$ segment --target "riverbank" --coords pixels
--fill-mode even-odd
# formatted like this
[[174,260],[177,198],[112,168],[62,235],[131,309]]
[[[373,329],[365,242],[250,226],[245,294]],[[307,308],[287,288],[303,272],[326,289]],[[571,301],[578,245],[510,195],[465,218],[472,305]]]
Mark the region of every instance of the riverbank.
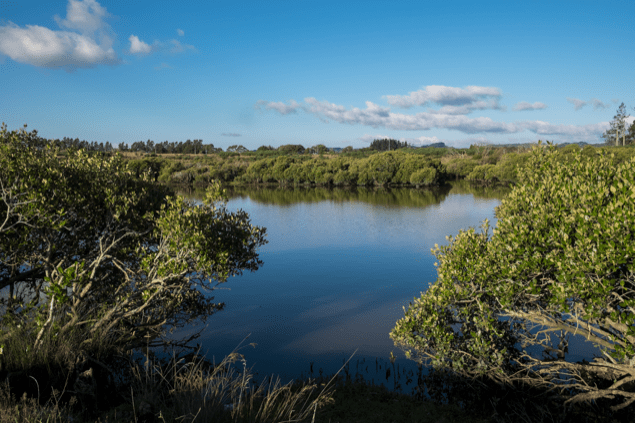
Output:
[[[206,186],[213,180],[221,181],[224,185],[265,184],[288,186],[399,186],[415,187],[436,186],[450,180],[464,179],[472,182],[488,184],[497,183],[513,184],[518,183],[516,169],[528,160],[530,148],[484,146],[465,149],[402,149],[388,152],[364,151],[324,155],[300,154],[282,154],[276,151],[232,153],[223,152],[211,154],[187,155],[162,155],[139,153],[126,153],[129,168],[137,174],[148,173],[159,182],[192,186]],[[626,161],[635,154],[635,149],[631,147],[593,147],[589,145],[582,149],[583,155],[596,155],[602,152],[613,154],[616,164]],[[576,143],[561,148],[563,162],[570,159],[572,154],[581,149]]]

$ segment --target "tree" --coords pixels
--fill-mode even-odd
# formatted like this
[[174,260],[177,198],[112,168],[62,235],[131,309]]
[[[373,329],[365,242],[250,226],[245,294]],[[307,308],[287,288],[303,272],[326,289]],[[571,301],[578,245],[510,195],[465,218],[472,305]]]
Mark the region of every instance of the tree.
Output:
[[385,138],[387,139],[376,139],[371,143],[370,148],[378,151],[390,151],[398,149],[407,147],[408,146],[407,142],[402,142],[392,139]]
[[277,150],[285,154],[302,154],[305,152],[305,148],[301,145],[297,145],[290,144],[286,145],[282,145],[277,148]]
[[[448,238],[449,246],[436,246],[432,251],[438,261],[438,277],[436,283],[411,304],[390,334],[396,345],[403,347],[408,357],[476,380],[482,376],[504,384],[520,383],[539,388],[552,389],[566,397],[566,404],[580,401],[613,399],[612,408],[616,410],[635,402],[635,391],[631,382],[635,376],[635,204],[630,197],[635,190],[635,158],[615,167],[611,158],[604,155],[589,157],[577,151],[567,163],[553,145],[534,147],[528,163],[519,170],[521,184],[516,186],[496,210],[498,222],[493,234],[489,234],[489,224],[485,220],[481,234],[472,229]],[[565,362],[570,335],[578,333],[599,347],[603,356],[588,362]]]
[[248,151],[249,150],[245,147],[241,145],[233,145],[227,148],[227,152],[234,152],[243,153]]
[[[605,139],[605,143],[612,146],[619,145],[623,142],[627,128],[626,127],[626,120],[630,115],[626,115],[626,109],[623,101],[619,107],[618,107],[616,115],[614,117],[613,121],[610,122],[610,129],[604,132],[602,137]],[[617,136],[619,136],[619,140],[615,140]]]
[[[252,226],[245,211],[227,212],[225,198],[218,184],[212,184],[200,206],[175,196],[169,189],[151,182],[147,174],[138,179],[132,175],[119,155],[107,158],[78,151],[73,154],[61,155],[59,150],[51,146],[39,148],[32,144],[32,134],[15,131],[8,133],[4,124],[0,136],[0,235],[0,289],[10,289],[0,301],[4,314],[0,321],[0,342],[7,351],[12,345],[28,343],[34,355],[46,343],[69,347],[69,342],[76,342],[74,351],[94,355],[101,351],[129,351],[142,347],[183,345],[197,337],[198,333],[181,340],[169,340],[169,333],[194,321],[204,321],[215,312],[223,309],[224,303],[216,304],[206,292],[246,270],[255,271],[262,264],[256,250],[266,243],[264,228]],[[6,369],[18,363],[0,362]]]
[[634,144],[635,144],[635,119],[631,124],[628,130],[625,141],[627,145]]

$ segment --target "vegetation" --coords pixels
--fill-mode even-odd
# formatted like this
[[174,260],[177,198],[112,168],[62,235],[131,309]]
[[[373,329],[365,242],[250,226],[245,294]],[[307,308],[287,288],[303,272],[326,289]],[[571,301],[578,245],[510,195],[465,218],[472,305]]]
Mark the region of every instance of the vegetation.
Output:
[[[492,235],[485,220],[480,234],[471,229],[449,238],[449,246],[436,246],[432,251],[438,260],[438,281],[411,304],[390,334],[395,343],[405,349],[407,356],[421,363],[431,364],[435,369],[463,377],[484,388],[500,387],[531,399],[537,413],[539,404],[573,413],[579,404],[588,403],[609,417],[624,419],[635,401],[635,307],[635,278],[633,266],[635,231],[635,157],[617,164],[616,156],[585,149],[557,150],[553,145],[533,148],[527,163],[517,171],[519,183],[496,210],[498,224]],[[581,334],[601,349],[603,355],[590,362],[565,362],[570,335]],[[481,167],[478,172],[490,172],[493,168]]]
[[[198,333],[180,341],[168,338],[172,329],[207,318],[224,307],[205,294],[232,276],[261,266],[256,250],[265,243],[265,229],[251,225],[246,212],[228,212],[218,183],[211,184],[202,205],[195,205],[153,181],[156,175],[130,168],[120,156],[107,157],[82,150],[63,152],[51,145],[37,145],[36,132],[7,132],[5,125],[0,132],[0,193],[4,212],[0,221],[0,289],[4,289],[0,327],[0,422],[160,421],[169,422],[217,421],[224,422],[325,421],[318,412],[334,402],[333,386],[342,386],[337,405],[327,410],[328,419],[360,419],[393,417],[413,421],[437,421],[438,416],[466,416],[458,407],[441,407],[368,387],[362,382],[328,380],[317,385],[310,380],[281,387],[272,382],[251,390],[250,375],[241,356],[233,353],[216,366],[195,353],[166,360],[155,359],[151,347],[185,347]],[[236,375],[229,366],[241,359],[244,371]]]
[[[434,148],[377,152],[370,149],[328,156],[316,145],[317,158],[297,146],[248,152],[236,146],[235,151],[165,158],[157,155],[130,158],[44,142],[35,132],[7,132],[5,125],[0,133],[0,194],[4,213],[0,217],[0,287],[5,294],[0,300],[0,422],[105,421],[335,422],[354,421],[507,421],[512,418],[530,421],[618,421],[631,411],[635,396],[633,309],[634,163],[633,148],[541,147],[528,151],[480,145],[461,150]],[[385,191],[384,200],[423,206],[448,193],[448,186],[428,190],[422,198],[389,189],[390,185],[421,186],[439,184],[449,177],[481,182],[506,181],[518,183],[496,212],[500,222],[492,236],[486,221],[482,233],[463,231],[446,246],[433,249],[440,264],[438,282],[412,304],[390,335],[413,359],[434,365],[430,372],[417,375],[417,390],[410,395],[391,392],[345,374],[302,380],[282,387],[272,381],[255,388],[243,357],[234,352],[217,365],[196,354],[157,359],[151,347],[184,347],[199,334],[180,340],[169,339],[170,330],[210,316],[224,307],[205,294],[232,276],[260,268],[257,249],[265,243],[265,229],[250,225],[247,213],[226,211],[224,194],[217,181],[243,183],[308,184],[351,187],[362,200],[373,188]],[[591,362],[566,363],[568,335],[581,331],[605,353]],[[208,186],[203,204],[196,205],[156,181]],[[311,201],[333,190],[296,188],[285,192]],[[270,195],[272,190],[262,189],[262,201],[291,201]],[[485,196],[492,188],[467,186]],[[234,372],[230,364],[243,363],[243,372]]]
[[370,144],[370,148],[374,150],[381,151],[387,151],[396,150],[401,148],[405,148],[408,146],[407,142],[402,142],[392,139],[385,138],[387,139],[376,139]]
[[621,103],[612,122],[611,120],[610,127],[603,135],[606,144],[611,146],[628,145],[635,143],[635,120],[630,127],[627,127],[626,118],[630,117],[626,113],[626,109],[624,103]]

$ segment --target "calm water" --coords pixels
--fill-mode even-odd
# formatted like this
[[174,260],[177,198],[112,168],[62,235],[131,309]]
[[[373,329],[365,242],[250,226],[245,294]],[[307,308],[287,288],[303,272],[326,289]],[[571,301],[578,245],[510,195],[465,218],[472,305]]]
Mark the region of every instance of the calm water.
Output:
[[[266,227],[269,243],[259,251],[264,265],[256,272],[231,279],[221,286],[229,289],[212,291],[216,301],[226,303],[226,309],[210,318],[199,342],[209,358],[218,362],[236,348],[246,336],[251,335],[243,344],[256,343],[257,347],[247,346],[241,350],[258,383],[271,374],[278,375],[283,383],[304,376],[318,376],[321,368],[327,374],[334,374],[357,349],[348,369],[353,376],[358,371],[364,378],[393,388],[393,376],[386,378],[386,363],[391,367],[388,357],[393,351],[400,373],[417,370],[416,363],[405,358],[401,349],[395,347],[388,334],[403,315],[405,306],[436,280],[435,259],[430,252],[435,243],[447,245],[446,235],[457,235],[459,230],[479,226],[486,217],[495,226],[494,210],[508,190],[470,187],[462,182],[449,187],[432,190],[397,189],[387,190],[359,189],[355,190],[303,189],[243,189],[230,192],[229,210],[243,209],[249,213],[253,224]],[[570,341],[571,358],[576,358],[576,344]],[[405,392],[411,389],[402,376],[400,380]],[[191,198],[201,198],[195,193],[189,193]]]

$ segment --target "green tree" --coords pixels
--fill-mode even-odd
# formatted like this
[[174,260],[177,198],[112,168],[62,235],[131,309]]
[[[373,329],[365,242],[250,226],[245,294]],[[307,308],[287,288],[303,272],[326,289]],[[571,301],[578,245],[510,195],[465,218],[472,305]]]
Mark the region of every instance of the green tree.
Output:
[[277,150],[285,154],[303,154],[305,150],[305,149],[302,145],[298,145],[289,144],[285,145],[282,145],[277,148]]
[[[448,238],[449,246],[436,246],[432,251],[438,261],[438,277],[436,283],[411,304],[390,334],[396,345],[403,347],[410,358],[472,378],[486,377],[504,384],[522,383],[530,386],[558,391],[569,402],[620,398],[612,407],[617,410],[635,401],[633,385],[635,358],[635,273],[633,268],[635,253],[635,158],[616,166],[606,154],[589,157],[579,151],[572,154],[574,160],[562,162],[555,147],[540,145],[534,148],[526,165],[518,170],[520,182],[496,209],[497,225],[493,234],[489,234],[489,224],[485,220],[481,234],[472,229]],[[603,352],[590,363],[574,363],[565,361],[570,336],[577,332]]]
[[94,356],[100,351],[130,351],[141,347],[185,344],[199,336],[198,332],[182,340],[171,340],[169,333],[194,321],[202,321],[224,307],[223,303],[216,304],[206,292],[246,270],[255,271],[262,264],[256,250],[265,243],[265,229],[251,225],[245,211],[227,212],[225,198],[218,184],[212,184],[202,204],[197,205],[175,196],[165,187],[152,183],[147,173],[136,179],[120,156],[105,158],[79,151],[61,156],[59,150],[50,146],[43,148],[32,146],[32,134],[15,131],[8,133],[4,124],[0,136],[0,193],[3,210],[0,214],[0,289],[8,288],[9,293],[0,300],[4,312],[0,322],[0,342],[5,348],[0,363],[5,369],[23,365],[25,354],[19,355],[21,362],[6,362],[11,345],[31,345],[26,349],[36,355],[44,343],[69,347],[74,342],[72,350]]
[[634,120],[629,127],[628,130],[626,137],[626,141],[625,139],[627,145],[634,144],[635,144],[635,120]]
[[376,139],[371,143],[370,148],[378,151],[393,151],[402,148],[404,148],[408,146],[407,142],[401,142],[397,140],[391,139],[385,138],[387,139]]
[[227,152],[234,152],[243,153],[249,151],[247,148],[241,145],[232,145],[227,148]]
[[[617,110],[616,114],[613,119],[610,123],[610,129],[604,132],[603,137],[605,140],[605,144],[613,146],[618,145],[622,145],[625,135],[627,129],[626,126],[626,120],[630,115],[626,115],[626,109],[624,103],[621,103]],[[616,140],[617,136],[619,136],[619,140]]]

